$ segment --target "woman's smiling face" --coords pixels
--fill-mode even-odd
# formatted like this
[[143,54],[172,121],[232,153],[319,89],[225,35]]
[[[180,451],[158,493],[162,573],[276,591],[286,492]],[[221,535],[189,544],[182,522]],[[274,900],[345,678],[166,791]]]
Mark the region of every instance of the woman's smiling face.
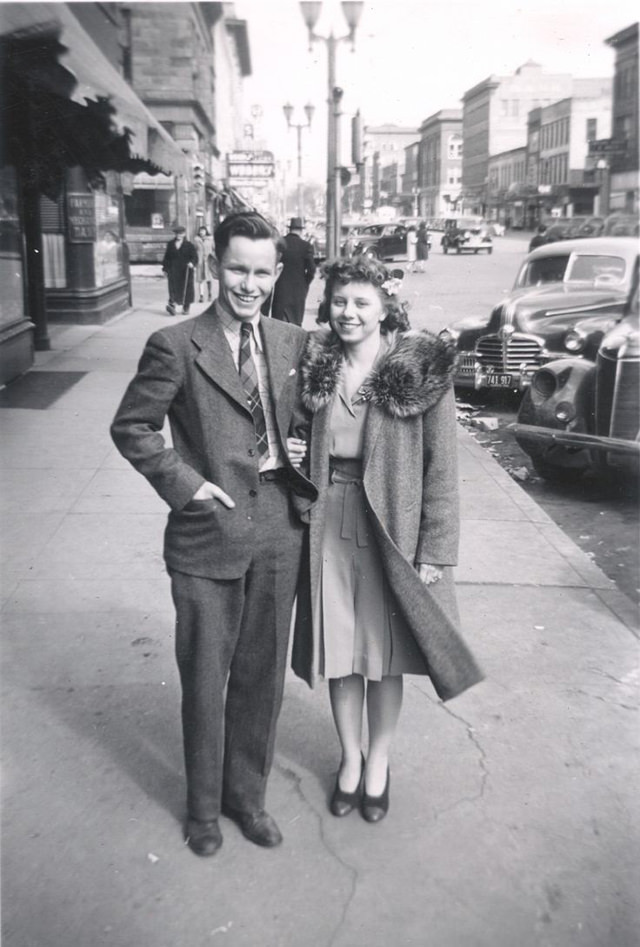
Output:
[[330,322],[334,331],[345,344],[358,344],[373,335],[380,333],[380,326],[386,317],[386,312],[379,290],[369,283],[363,282],[352,282],[345,285],[337,282],[333,288],[330,304]]

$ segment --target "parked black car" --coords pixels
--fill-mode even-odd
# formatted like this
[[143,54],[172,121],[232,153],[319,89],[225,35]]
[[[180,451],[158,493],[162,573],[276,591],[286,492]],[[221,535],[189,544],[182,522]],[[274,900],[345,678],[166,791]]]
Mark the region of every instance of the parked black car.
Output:
[[614,236],[633,236],[638,237],[640,233],[640,223],[638,215],[616,213],[611,215],[606,218],[603,229],[603,235]]
[[493,388],[527,389],[535,371],[552,360],[576,356],[594,359],[601,336],[622,318],[632,285],[638,271],[638,240],[626,237],[564,241],[542,246],[529,253],[521,265],[512,292],[498,303],[489,316],[470,317],[452,324],[442,331],[456,342],[459,355],[454,381],[457,387],[478,389]]
[[[354,235],[357,243],[355,252],[372,258],[387,261],[400,260],[406,260],[408,256],[408,242],[407,237],[409,229],[406,223],[379,223],[358,227]],[[431,238],[428,236],[428,247],[431,248]]]
[[628,307],[628,315],[602,338],[594,361],[573,358],[551,362],[536,373],[521,405],[515,430],[516,441],[530,457],[537,472],[546,479],[570,483],[591,468],[602,474],[612,468],[636,472],[640,469],[640,323],[638,311],[638,282],[637,275]]
[[550,221],[545,232],[545,242],[550,243],[562,240],[596,237],[602,234],[605,223],[604,218],[596,217],[576,216],[576,217],[556,219]]

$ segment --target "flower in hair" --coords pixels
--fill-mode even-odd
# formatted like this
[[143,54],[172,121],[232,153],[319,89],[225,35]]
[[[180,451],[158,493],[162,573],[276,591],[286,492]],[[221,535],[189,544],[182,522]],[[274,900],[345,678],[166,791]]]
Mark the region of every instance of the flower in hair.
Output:
[[394,296],[398,295],[402,282],[402,280],[396,277],[385,280],[381,285],[381,288],[387,296]]

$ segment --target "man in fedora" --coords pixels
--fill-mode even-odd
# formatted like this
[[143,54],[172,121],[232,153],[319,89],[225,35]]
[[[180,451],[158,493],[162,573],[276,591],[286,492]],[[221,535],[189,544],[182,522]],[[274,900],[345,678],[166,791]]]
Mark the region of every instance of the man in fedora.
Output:
[[[283,240],[282,271],[276,283],[270,309],[270,313],[273,318],[300,326],[304,316],[306,297],[316,269],[312,244],[302,238],[303,222],[301,218],[295,217],[290,219],[289,232]],[[268,313],[268,306],[262,311]]]
[[182,305],[184,314],[189,314],[190,305],[194,300],[194,271],[198,261],[198,254],[195,245],[186,239],[186,230],[184,226],[178,225],[173,228],[174,238],[167,243],[162,265],[163,272],[168,276],[169,301],[165,310],[171,315],[176,315],[176,306]]

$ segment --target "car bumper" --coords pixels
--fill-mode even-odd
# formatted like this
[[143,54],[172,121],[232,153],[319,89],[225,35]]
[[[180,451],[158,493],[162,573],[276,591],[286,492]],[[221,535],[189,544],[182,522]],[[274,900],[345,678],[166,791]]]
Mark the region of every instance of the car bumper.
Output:
[[529,387],[533,376],[540,366],[531,367],[523,366],[516,370],[497,371],[481,365],[473,354],[469,355],[462,355],[460,357],[454,376],[454,386],[473,390],[490,389],[518,390],[523,391]]
[[576,449],[586,449],[593,451],[631,455],[640,458],[640,442],[590,434],[583,432],[572,432],[531,425],[516,423],[512,429],[516,437],[543,445],[560,445]]

